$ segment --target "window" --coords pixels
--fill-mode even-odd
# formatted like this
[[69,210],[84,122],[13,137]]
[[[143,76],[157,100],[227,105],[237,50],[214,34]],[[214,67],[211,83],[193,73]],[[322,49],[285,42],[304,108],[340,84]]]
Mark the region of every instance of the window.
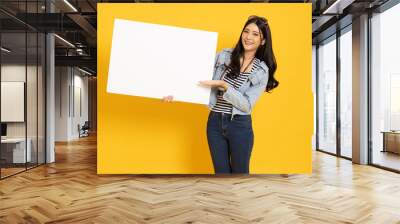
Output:
[[371,125],[372,149],[371,158],[373,164],[397,170],[400,170],[400,132],[394,132],[400,130],[400,65],[399,61],[400,55],[400,34],[398,31],[398,23],[400,20],[400,6],[399,4],[381,13],[373,15],[371,19],[371,54],[372,65],[371,78]]
[[320,44],[318,50],[318,120],[318,149],[324,151],[332,153],[336,153],[336,40],[336,36],[333,36],[324,43]]
[[341,145],[340,148],[341,156],[352,158],[352,38],[351,25],[342,32],[340,39],[340,123],[340,141]]

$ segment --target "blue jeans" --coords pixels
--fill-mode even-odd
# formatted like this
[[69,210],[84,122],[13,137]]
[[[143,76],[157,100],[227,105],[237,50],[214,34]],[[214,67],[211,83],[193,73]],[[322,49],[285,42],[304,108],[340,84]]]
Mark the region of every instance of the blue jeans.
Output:
[[240,173],[249,174],[249,166],[251,153],[253,146],[254,138],[251,115],[235,115],[232,121],[231,118],[231,114],[220,113],[211,111],[208,118],[207,127],[207,137],[213,163],[214,169],[216,174],[227,173]]

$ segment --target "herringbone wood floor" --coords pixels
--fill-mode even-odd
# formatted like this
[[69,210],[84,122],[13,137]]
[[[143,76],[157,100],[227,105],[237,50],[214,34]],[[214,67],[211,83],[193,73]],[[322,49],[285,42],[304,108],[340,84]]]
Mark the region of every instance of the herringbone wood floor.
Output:
[[0,181],[0,223],[180,223],[372,223],[400,223],[400,175],[372,167],[355,165],[348,161],[318,152],[314,154],[314,171],[312,175],[291,175],[287,176],[271,175],[219,177],[202,175],[165,175],[117,175],[97,176],[96,171],[96,140],[94,136],[74,142],[57,145],[56,163],[40,167],[7,179]]

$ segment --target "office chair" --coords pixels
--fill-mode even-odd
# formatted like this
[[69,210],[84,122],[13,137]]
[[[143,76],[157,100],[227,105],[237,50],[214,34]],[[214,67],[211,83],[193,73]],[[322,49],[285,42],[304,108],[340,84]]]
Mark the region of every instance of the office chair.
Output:
[[88,133],[90,128],[89,121],[85,121],[84,125],[81,128],[79,124],[78,123],[79,138],[82,137],[86,137],[90,134]]

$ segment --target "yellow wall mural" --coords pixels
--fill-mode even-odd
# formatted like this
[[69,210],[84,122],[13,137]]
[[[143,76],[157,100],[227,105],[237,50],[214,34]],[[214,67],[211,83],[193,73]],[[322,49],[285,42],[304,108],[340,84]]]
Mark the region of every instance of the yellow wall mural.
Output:
[[109,63],[114,18],[117,18],[166,25],[218,32],[218,52],[224,48],[232,48],[236,44],[243,26],[249,16],[254,15],[266,17],[271,28],[273,45],[278,66],[275,76],[281,85],[271,93],[263,93],[256,105],[252,114],[255,141],[251,158],[250,173],[255,174],[278,173],[311,173],[312,166],[313,102],[311,64],[311,4],[226,3],[189,4],[177,3],[161,3],[111,4],[103,3],[98,5],[98,135],[97,170],[99,174],[205,174],[214,173],[206,136],[206,126],[209,109],[204,105],[199,105],[175,102],[165,103],[155,99],[106,93],[108,67]]

